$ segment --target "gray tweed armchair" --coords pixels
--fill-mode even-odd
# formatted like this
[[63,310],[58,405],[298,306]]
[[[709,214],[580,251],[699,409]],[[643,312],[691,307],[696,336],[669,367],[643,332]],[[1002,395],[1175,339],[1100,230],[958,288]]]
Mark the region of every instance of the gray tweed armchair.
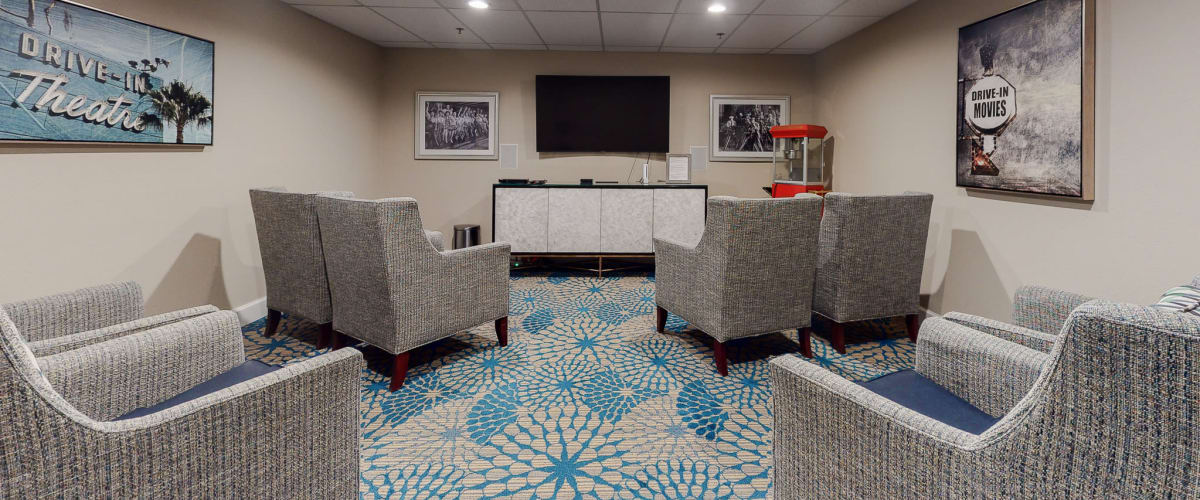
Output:
[[2,304],[30,349],[37,356],[46,356],[102,342],[217,311],[216,307],[209,305],[194,307],[144,318],[143,294],[141,286],[134,282],[120,282],[85,288],[25,301]]
[[[483,323],[494,322],[500,346],[507,345],[507,317],[509,306],[509,281],[510,247],[507,243],[494,243],[450,251],[440,251],[423,233],[417,202],[410,198],[365,200],[340,197],[318,196],[317,204],[332,299],[334,330],[382,349],[395,356],[390,390],[394,391],[403,385],[411,351]],[[340,346],[340,334],[335,341],[335,347]]]
[[654,239],[656,284],[657,330],[663,332],[669,310],[714,339],[714,354],[718,372],[724,377],[728,372],[726,342],[796,328],[800,330],[805,355],[811,357],[808,339],[811,318],[812,288],[822,199],[814,195],[802,195],[795,198],[773,199],[740,199],[729,197],[711,197],[707,202],[707,216],[704,233],[698,244],[691,246],[659,238]]
[[[211,385],[244,366],[243,338],[234,312],[211,313],[37,358],[8,313],[0,309],[0,436],[0,496],[78,498],[207,498],[237,496],[253,498],[351,498],[358,492],[361,352],[346,350],[298,362],[211,392]],[[91,301],[76,300],[84,322],[104,317],[121,317],[127,305],[95,295]],[[51,305],[30,308],[52,318],[60,312]],[[191,392],[193,399],[175,405],[172,401]],[[204,395],[193,394],[209,385]]]
[[843,193],[830,193],[825,196],[825,211],[821,222],[816,281],[813,302],[813,311],[831,321],[831,343],[838,352],[845,353],[844,323],[905,315],[910,338],[915,342],[918,331],[920,286],[933,196],[925,193],[906,192],[899,195],[863,195]]
[[[268,313],[264,335],[270,337],[276,332],[283,312],[318,323],[320,330],[317,347],[325,348],[332,337],[332,310],[315,202],[317,194],[352,197],[351,192],[294,193],[278,187],[250,189],[251,204],[254,214],[267,291],[267,303]],[[443,244],[442,233],[434,231],[425,231],[426,236],[434,246],[441,249]]]
[[[1094,300],[1075,309],[1065,320],[1059,340],[1048,354],[937,317],[925,322],[918,342],[916,369],[862,384],[853,383],[825,369],[789,355],[771,361],[771,379],[774,392],[774,482],[776,498],[1200,498],[1200,369],[1200,321],[1193,316],[1149,308]],[[896,376],[906,385],[878,383]]]

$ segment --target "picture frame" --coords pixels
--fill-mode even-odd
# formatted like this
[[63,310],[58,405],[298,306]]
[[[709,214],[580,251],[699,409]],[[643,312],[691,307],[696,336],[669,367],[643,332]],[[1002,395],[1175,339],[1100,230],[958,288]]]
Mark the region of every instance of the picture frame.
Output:
[[414,147],[415,159],[458,160],[498,160],[498,118],[499,92],[423,92],[416,92],[414,113],[415,123],[415,138]]
[[771,126],[790,123],[790,96],[780,95],[725,95],[715,94],[710,96],[709,162],[771,162],[773,155],[773,140],[768,132]]
[[203,38],[160,27],[67,0],[0,0],[0,78],[8,78],[9,93],[0,93],[0,144],[91,144],[209,146],[213,145],[214,123],[215,42]]
[[690,184],[692,181],[692,158],[691,154],[666,154],[666,183],[671,184]]
[[960,28],[958,34],[955,185],[971,191],[1005,192],[1082,201],[1095,200],[1095,0],[1036,0]]

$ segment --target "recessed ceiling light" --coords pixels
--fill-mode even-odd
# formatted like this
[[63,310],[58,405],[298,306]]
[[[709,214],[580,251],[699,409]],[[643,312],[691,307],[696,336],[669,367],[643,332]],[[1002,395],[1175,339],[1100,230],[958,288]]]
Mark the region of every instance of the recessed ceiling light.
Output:
[[478,9],[485,9],[489,7],[488,1],[480,0],[471,0],[467,3],[470,7]]
[[712,13],[721,13],[726,11],[726,6],[720,3],[714,3],[709,6],[707,10]]

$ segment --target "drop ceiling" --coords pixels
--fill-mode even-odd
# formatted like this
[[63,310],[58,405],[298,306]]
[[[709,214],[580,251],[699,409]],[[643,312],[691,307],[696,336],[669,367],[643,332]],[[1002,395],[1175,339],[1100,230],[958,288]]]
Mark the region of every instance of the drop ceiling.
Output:
[[552,50],[628,52],[677,52],[747,54],[810,54],[822,49],[911,4],[916,0],[720,0],[728,9],[719,15],[706,11],[714,0],[488,0],[489,9],[471,9],[465,0],[283,0],[298,9],[384,47],[501,50]]

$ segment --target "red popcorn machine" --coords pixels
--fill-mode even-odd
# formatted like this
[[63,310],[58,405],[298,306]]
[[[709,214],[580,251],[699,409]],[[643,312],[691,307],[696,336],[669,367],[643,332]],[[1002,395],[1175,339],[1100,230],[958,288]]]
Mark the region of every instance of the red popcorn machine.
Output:
[[826,190],[824,175],[824,139],[827,134],[827,128],[818,125],[801,124],[797,125],[781,125],[772,127],[770,131],[774,144],[772,179],[770,193],[773,198],[791,197],[799,193],[808,193],[823,194]]

